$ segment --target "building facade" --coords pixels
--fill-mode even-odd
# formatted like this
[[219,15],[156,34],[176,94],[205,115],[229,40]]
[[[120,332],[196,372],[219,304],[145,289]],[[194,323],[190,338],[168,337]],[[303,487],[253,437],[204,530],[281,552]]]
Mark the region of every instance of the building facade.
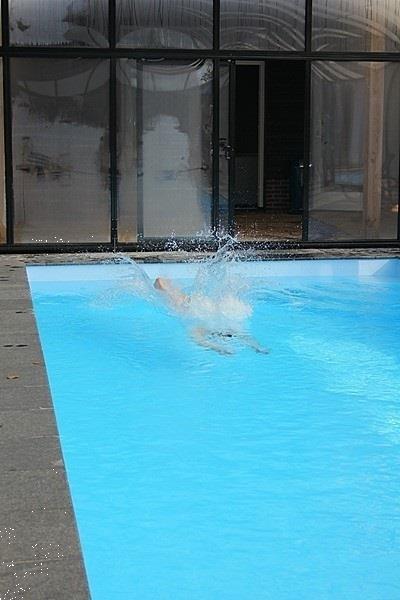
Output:
[[399,245],[400,40],[400,0],[7,0],[1,1],[1,70],[4,90],[1,107],[0,168],[4,186],[0,201],[0,251],[77,249],[125,249],[208,245],[226,231],[252,243],[320,245]]

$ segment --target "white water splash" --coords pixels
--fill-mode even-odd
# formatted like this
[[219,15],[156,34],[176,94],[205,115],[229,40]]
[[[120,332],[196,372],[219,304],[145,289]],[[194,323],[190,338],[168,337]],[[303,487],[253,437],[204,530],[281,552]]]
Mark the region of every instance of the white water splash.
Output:
[[142,267],[130,258],[123,255],[117,256],[117,262],[129,264],[131,268],[127,277],[113,290],[111,294],[107,294],[108,299],[114,299],[123,294],[128,293],[157,305],[164,304],[174,313],[189,321],[191,325],[199,325],[210,330],[222,331],[231,330],[238,331],[244,329],[246,321],[252,316],[252,306],[246,298],[248,285],[243,275],[239,276],[235,271],[235,265],[248,257],[248,252],[239,251],[236,247],[237,243],[236,238],[228,237],[222,240],[218,250],[213,256],[199,263],[196,275],[191,286],[187,289],[181,290],[176,282],[167,280],[167,292],[155,290],[153,282]]
[[154,281],[150,279],[144,268],[129,257],[119,254],[113,261],[128,267],[116,285],[99,296],[92,304],[98,308],[113,308],[116,303],[124,302],[130,298],[135,297],[145,301],[153,306],[155,310],[167,311],[173,316],[179,318],[196,344],[224,355],[234,354],[236,347],[247,347],[258,353],[268,354],[268,349],[262,346],[258,342],[249,332],[248,323],[253,311],[247,296],[249,285],[242,272],[240,276],[237,267],[242,260],[248,260],[251,253],[237,248],[237,239],[226,236],[220,243],[218,251],[198,264],[197,272],[191,283],[185,282],[186,288],[181,288],[178,282],[162,276],[156,277]]
[[236,249],[236,240],[230,237],[225,240],[213,257],[200,264],[196,275],[190,295],[190,309],[187,317],[199,321],[210,329],[222,330],[229,329],[243,329],[247,320],[251,317],[253,311],[251,305],[246,297],[249,288],[247,280],[242,275],[238,275],[235,268],[238,263],[247,258],[247,254]]

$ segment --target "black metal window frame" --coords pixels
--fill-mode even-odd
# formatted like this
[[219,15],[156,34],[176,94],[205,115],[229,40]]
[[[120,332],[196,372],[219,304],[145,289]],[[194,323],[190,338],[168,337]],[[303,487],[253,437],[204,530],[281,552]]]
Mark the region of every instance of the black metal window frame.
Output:
[[[218,164],[219,128],[220,62],[230,60],[302,61],[305,65],[304,156],[304,200],[302,220],[302,240],[285,242],[268,240],[242,243],[257,248],[287,248],[294,247],[315,248],[400,247],[400,185],[398,192],[398,215],[397,240],[308,241],[309,211],[308,207],[310,172],[311,68],[314,61],[400,62],[400,52],[316,52],[312,50],[312,0],[305,0],[305,46],[303,51],[252,51],[220,50],[220,0],[213,0],[213,48],[208,50],[159,49],[146,48],[134,49],[116,47],[116,0],[109,0],[109,47],[103,48],[44,46],[10,46],[9,25],[9,0],[3,0],[1,8],[2,26],[2,42],[0,53],[3,65],[5,185],[6,203],[6,244],[0,244],[0,253],[32,252],[119,251],[141,251],[162,250],[168,248],[168,240],[146,240],[133,243],[119,243],[118,238],[118,180],[117,157],[117,111],[116,66],[118,59],[123,58],[142,60],[157,58],[186,60],[203,58],[213,60],[213,131],[212,135],[213,155],[213,171],[212,182],[213,196],[212,217],[214,230],[217,229],[219,214],[219,171]],[[110,242],[102,244],[97,243],[63,244],[14,244],[14,216],[12,138],[12,111],[10,69],[10,59],[17,58],[93,58],[109,60],[110,70],[109,97],[109,147],[110,209]],[[183,249],[207,250],[215,248],[217,242],[176,240],[177,246]]]

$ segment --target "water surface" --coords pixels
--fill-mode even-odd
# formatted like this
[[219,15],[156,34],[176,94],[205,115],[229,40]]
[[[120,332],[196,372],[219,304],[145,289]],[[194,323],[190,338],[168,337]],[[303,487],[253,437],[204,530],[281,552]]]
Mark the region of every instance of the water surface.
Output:
[[197,346],[189,337],[187,323],[161,304],[148,302],[144,296],[130,294],[121,283],[100,278],[58,281],[31,281],[36,312],[93,600],[117,598],[148,600],[270,600],[331,599],[397,600],[400,596],[400,507],[399,503],[400,443],[400,362],[398,336],[400,321],[400,281],[394,277],[339,277],[276,276],[251,278],[245,295],[254,312],[246,326],[271,353],[264,356],[233,342],[235,355],[227,357]]

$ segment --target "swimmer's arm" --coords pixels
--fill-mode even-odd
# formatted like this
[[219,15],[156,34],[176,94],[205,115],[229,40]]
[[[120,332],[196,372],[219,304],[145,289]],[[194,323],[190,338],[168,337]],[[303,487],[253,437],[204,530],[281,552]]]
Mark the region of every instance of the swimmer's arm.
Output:
[[206,329],[199,327],[195,327],[191,332],[192,339],[200,346],[214,351],[220,354],[225,355],[230,355],[234,353],[231,349],[217,343],[210,339],[210,332]]

